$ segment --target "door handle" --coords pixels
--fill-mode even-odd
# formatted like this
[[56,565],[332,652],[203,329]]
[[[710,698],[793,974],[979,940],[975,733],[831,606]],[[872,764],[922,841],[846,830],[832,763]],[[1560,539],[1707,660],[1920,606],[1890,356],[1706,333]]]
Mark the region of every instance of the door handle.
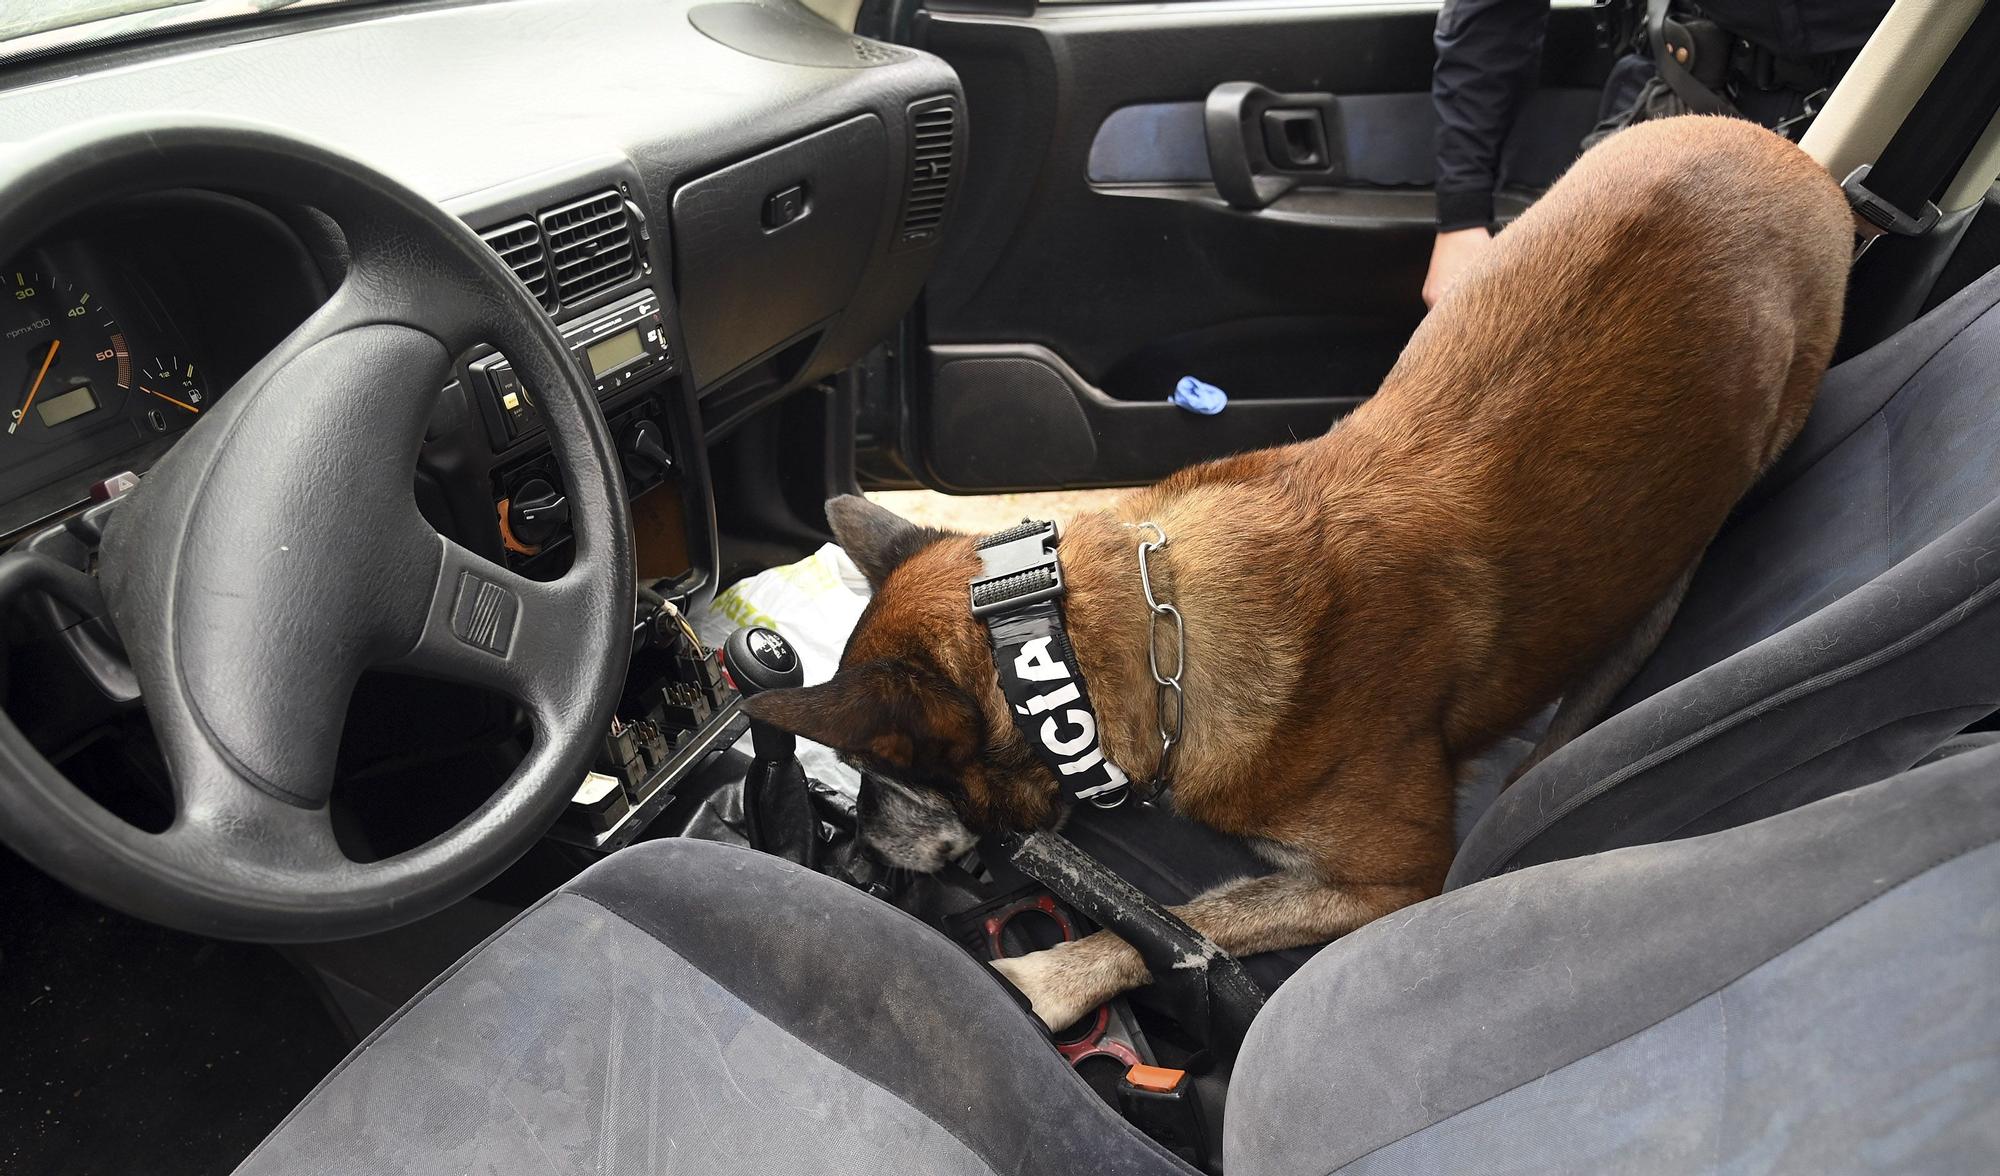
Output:
[[1328,158],[1327,138],[1322,112],[1314,107],[1267,108],[1262,115],[1262,128],[1267,157],[1277,169],[1290,172],[1309,172],[1324,168]]
[[1337,183],[1343,170],[1339,142],[1339,109],[1334,95],[1322,93],[1279,93],[1257,83],[1231,82],[1215,86],[1204,103],[1205,137],[1213,179],[1219,193],[1231,207],[1248,210],[1263,209],[1307,178],[1320,183]]

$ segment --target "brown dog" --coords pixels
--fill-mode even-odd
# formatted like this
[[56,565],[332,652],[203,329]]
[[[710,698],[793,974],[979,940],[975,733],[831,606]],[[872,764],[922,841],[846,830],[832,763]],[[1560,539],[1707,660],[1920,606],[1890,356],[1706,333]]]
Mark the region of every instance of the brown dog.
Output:
[[[1852,237],[1849,209],[1831,177],[1790,142],[1745,122],[1690,116],[1636,126],[1586,153],[1426,318],[1377,394],[1323,438],[1198,465],[1068,526],[1060,543],[1067,623],[1107,756],[1137,781],[1152,777],[1161,757],[1133,523],[1155,522],[1168,542],[1152,559],[1157,591],[1186,617],[1185,736],[1173,762],[1171,801],[1188,817],[1262,845],[1280,872],[1222,887],[1177,912],[1234,955],[1322,942],[1439,891],[1451,857],[1455,769],[1559,695],[1567,697],[1552,743],[1588,721],[1658,641],[1694,565],[1736,501],[1801,428],[1836,339]],[[856,498],[830,503],[835,533],[878,590],[828,684],[750,699],[753,714],[835,748],[891,782],[863,805],[864,836],[892,863],[931,870],[970,845],[973,832],[1055,826],[1067,810],[1056,780],[1010,721],[984,627],[969,613],[967,585],[982,569],[971,538],[920,529]],[[1056,1028],[1148,977],[1138,954],[1111,933],[999,964]]]

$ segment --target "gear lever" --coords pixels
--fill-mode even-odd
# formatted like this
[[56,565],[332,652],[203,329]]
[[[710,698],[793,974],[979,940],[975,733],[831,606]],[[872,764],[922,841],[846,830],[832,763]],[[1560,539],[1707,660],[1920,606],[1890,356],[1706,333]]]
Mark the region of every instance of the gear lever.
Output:
[[[798,760],[796,736],[756,720],[750,722],[754,758],[744,781],[743,812],[750,847],[817,868],[818,840],[816,822],[803,769]],[[722,653],[725,671],[743,696],[803,685],[803,667],[796,651],[780,634],[768,628],[756,627],[736,630],[726,641]]]

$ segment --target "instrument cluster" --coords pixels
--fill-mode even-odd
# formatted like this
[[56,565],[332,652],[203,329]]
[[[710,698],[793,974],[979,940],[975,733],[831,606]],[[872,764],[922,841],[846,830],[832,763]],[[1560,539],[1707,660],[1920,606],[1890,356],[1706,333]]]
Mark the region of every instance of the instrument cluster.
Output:
[[104,285],[81,272],[75,276],[52,260],[16,259],[0,300],[0,360],[7,365],[0,387],[9,409],[0,443],[0,497],[9,497],[41,480],[143,447],[146,442],[189,428],[209,401],[205,370],[180,336],[148,316],[136,317],[129,333],[121,309],[142,301],[129,285]]
[[87,500],[95,483],[121,473],[142,473],[196,424],[235,379],[318,303],[321,284],[297,239],[264,210],[203,193],[109,210],[29,249],[0,268],[0,480],[0,536],[13,534]]

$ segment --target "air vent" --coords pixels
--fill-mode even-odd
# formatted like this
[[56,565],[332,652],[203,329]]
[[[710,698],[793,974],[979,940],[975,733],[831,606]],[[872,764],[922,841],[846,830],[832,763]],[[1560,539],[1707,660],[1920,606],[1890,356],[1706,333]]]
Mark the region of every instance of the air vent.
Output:
[[520,279],[534,297],[546,307],[551,305],[549,277],[542,232],[534,221],[523,219],[489,229],[479,235]]
[[911,168],[895,250],[930,245],[941,228],[951,187],[957,112],[954,100],[942,97],[913,104],[910,109],[912,140]]
[[638,270],[638,248],[628,218],[623,196],[615,190],[608,190],[542,212],[539,219],[546,240],[557,303],[566,307],[591,294],[624,282]]

